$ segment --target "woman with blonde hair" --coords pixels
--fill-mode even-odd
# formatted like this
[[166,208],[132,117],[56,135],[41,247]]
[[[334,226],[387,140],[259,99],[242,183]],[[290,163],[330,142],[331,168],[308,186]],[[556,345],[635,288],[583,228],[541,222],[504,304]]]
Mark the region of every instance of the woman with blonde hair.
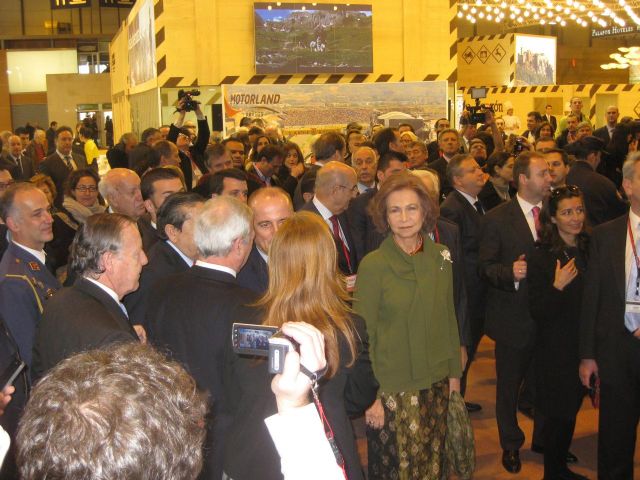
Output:
[[[368,339],[363,319],[350,311],[344,280],[337,268],[337,250],[328,226],[319,215],[308,212],[298,212],[284,222],[277,231],[269,248],[269,290],[256,304],[262,313],[262,324],[280,327],[285,321],[304,321],[319,329],[324,334],[328,369],[319,383],[319,398],[332,431],[349,480],[360,480],[364,478],[349,418],[363,413],[375,400],[378,384],[373,374],[368,354]],[[263,420],[278,411],[270,388],[271,377],[264,362],[231,354],[228,362],[229,396],[225,401],[234,418],[227,440],[224,466],[225,474],[232,480],[281,479],[279,458]]]

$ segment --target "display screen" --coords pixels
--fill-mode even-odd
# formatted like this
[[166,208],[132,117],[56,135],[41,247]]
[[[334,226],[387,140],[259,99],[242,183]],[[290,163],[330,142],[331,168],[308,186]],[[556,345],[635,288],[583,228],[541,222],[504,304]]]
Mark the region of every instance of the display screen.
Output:
[[270,331],[261,329],[255,329],[240,327],[238,330],[238,347],[243,349],[262,350],[268,351],[269,347],[269,339],[274,333]]
[[255,3],[255,36],[256,74],[280,73],[284,74],[307,73],[371,73],[373,69],[372,40],[372,12],[371,5],[297,4],[275,2],[271,3]]

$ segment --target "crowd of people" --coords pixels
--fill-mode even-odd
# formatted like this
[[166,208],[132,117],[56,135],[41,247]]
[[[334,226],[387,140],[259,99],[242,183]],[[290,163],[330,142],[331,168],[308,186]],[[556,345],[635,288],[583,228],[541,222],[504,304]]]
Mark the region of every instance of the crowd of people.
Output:
[[[458,131],[445,118],[435,121],[436,140],[421,142],[409,124],[390,127],[349,124],[344,132],[324,132],[315,139],[309,159],[274,126],[247,119],[239,131],[224,139],[212,136],[204,113],[196,108],[197,125],[188,122],[181,102],[173,124],[124,135],[107,153],[110,171],[99,176],[92,130],[52,125],[53,132],[14,133],[4,137],[0,170],[0,340],[0,366],[24,361],[26,367],[2,393],[0,422],[11,438],[1,478],[108,478],[315,479],[364,479],[352,423],[361,417],[366,425],[368,479],[416,478],[443,479],[451,473],[446,447],[450,393],[461,392],[470,415],[482,409],[467,388],[467,377],[483,335],[495,340],[497,428],[505,471],[518,474],[525,437],[518,423],[518,411],[535,419],[531,450],[544,455],[544,479],[585,479],[567,466],[579,460],[569,450],[580,405],[587,392],[599,407],[598,478],[632,479],[640,400],[640,261],[635,240],[640,234],[640,120],[618,119],[618,108],[608,107],[605,126],[593,131],[576,97],[566,119],[531,111],[523,129],[510,108],[505,119],[486,112],[485,124],[473,124],[465,113]],[[276,327],[300,345],[285,358],[285,372],[273,378],[264,359],[236,354],[231,341],[234,321]]]

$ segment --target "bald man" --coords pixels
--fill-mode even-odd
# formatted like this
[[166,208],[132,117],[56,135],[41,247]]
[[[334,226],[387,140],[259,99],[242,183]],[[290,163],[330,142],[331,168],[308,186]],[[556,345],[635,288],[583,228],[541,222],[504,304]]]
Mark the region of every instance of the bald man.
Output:
[[358,193],[356,171],[351,167],[341,162],[331,161],[322,168],[318,170],[315,183],[315,194],[313,199],[305,204],[301,209],[315,213],[322,216],[333,234],[337,249],[339,269],[348,277],[348,288],[353,280],[355,284],[355,276],[359,260],[350,230],[346,212],[350,202]]
[[128,216],[137,221],[145,212],[145,209],[140,187],[141,181],[139,176],[133,170],[122,168],[115,168],[106,173],[99,183],[99,192],[108,203],[110,212],[115,213],[120,213]]
[[265,293],[268,288],[268,253],[271,241],[281,225],[294,213],[291,199],[285,191],[277,187],[265,187],[255,191],[249,199],[248,204],[253,212],[253,225],[255,233],[254,244],[245,265],[239,272],[237,278],[239,284],[261,295]]
[[0,157],[0,167],[4,168],[10,171],[12,176],[15,180],[27,180],[32,177],[35,173],[34,165],[31,159],[23,154],[23,148],[21,138],[16,135],[11,135],[8,139],[8,152]]

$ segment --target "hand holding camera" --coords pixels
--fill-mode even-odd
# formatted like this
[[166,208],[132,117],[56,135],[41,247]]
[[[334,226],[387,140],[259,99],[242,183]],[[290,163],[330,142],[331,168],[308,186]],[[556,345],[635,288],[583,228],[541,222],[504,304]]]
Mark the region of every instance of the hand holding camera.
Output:
[[276,398],[279,413],[288,409],[300,407],[309,403],[309,394],[311,387],[311,382],[309,377],[301,371],[301,364],[310,372],[316,372],[324,370],[327,364],[325,356],[324,338],[321,332],[314,327],[304,322],[293,322],[282,325],[283,333],[292,338],[299,344],[299,353],[291,349],[286,355],[284,362],[284,368],[282,373],[277,375],[273,378],[271,386]]

